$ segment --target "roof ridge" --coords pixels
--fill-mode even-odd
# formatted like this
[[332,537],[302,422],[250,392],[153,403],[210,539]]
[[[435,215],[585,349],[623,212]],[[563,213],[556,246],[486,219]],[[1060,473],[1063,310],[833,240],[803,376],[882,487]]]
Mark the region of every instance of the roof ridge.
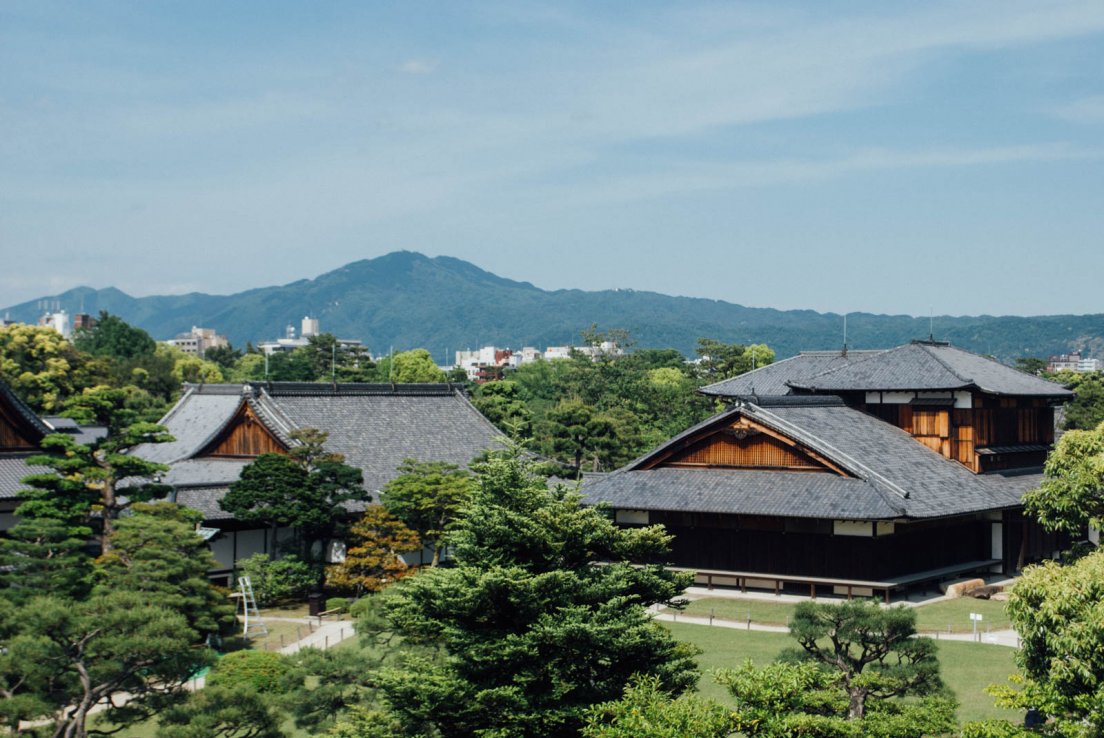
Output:
[[[275,399],[264,388],[260,388],[260,395],[245,397],[245,401],[254,411],[263,424],[283,441],[290,445],[300,445],[290,435],[300,427],[291,419]],[[271,427],[270,422],[278,427]]]
[[185,384],[185,390],[177,401],[158,422],[159,425],[166,425],[167,421],[175,415],[184,404],[189,397],[195,393],[195,385]]
[[777,425],[782,427],[775,428],[793,435],[796,439],[807,443],[810,438],[813,446],[818,446],[828,451],[828,455],[845,467],[858,474],[869,483],[873,479],[884,485],[903,499],[910,499],[909,493],[898,485],[823,439],[808,432],[796,425],[765,409],[751,403],[746,404],[752,408],[753,414],[764,413]]
[[749,371],[738,374],[698,388],[699,392],[721,385],[736,379],[743,379],[758,372],[763,371],[771,367],[775,367],[786,362],[791,361],[797,358],[806,352],[799,352],[799,354],[792,356],[757,367]]
[[44,436],[55,432],[55,429],[34,412],[32,408],[4,381],[0,379],[0,395],[7,397],[14,407],[15,411]]
[[896,350],[902,347],[895,347],[891,349],[873,350],[866,351],[871,355],[863,357],[856,361],[845,364],[841,366],[829,367],[821,371],[799,380],[786,381],[786,385],[792,387],[809,387],[809,384],[800,384],[810,382],[820,377],[845,370],[850,370],[856,366],[877,357]]
[[503,438],[508,438],[508,436],[476,408],[462,388],[463,387],[455,387],[453,394],[464,406],[468,408],[497,435]]
[[[970,385],[979,386],[974,379],[963,377],[945,361],[940,357],[927,349],[936,347],[936,344],[926,343],[917,343],[908,345],[915,345],[919,346],[931,357],[941,365],[949,372],[960,380],[965,384]],[[956,348],[947,343],[944,347],[951,348]],[[982,356],[979,354],[972,354],[978,356]],[[973,352],[964,352],[968,354]]]

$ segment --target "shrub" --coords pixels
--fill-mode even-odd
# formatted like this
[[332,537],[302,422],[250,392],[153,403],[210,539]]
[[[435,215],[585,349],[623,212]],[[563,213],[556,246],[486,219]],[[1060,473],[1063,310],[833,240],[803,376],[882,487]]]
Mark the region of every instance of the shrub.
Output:
[[349,604],[347,599],[342,597],[331,597],[326,600],[326,611],[330,611],[345,612],[347,609]]
[[238,562],[242,574],[250,578],[258,606],[268,606],[281,601],[304,597],[317,581],[317,573],[311,565],[291,555],[272,561],[267,554],[259,553]]
[[281,654],[273,652],[243,650],[227,654],[220,659],[208,675],[206,685],[233,688],[244,686],[251,687],[260,693],[270,693],[279,691],[279,682],[289,669],[287,661]]

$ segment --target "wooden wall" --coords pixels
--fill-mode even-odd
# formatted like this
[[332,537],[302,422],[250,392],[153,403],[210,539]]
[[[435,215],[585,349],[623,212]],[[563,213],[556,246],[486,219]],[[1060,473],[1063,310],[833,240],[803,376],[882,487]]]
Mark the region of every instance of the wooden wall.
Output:
[[700,441],[668,459],[661,465],[685,467],[689,466],[826,471],[823,466],[799,450],[771,436],[753,431],[735,431],[729,430],[718,433]]
[[32,450],[38,447],[28,439],[20,432],[20,426],[17,422],[12,410],[0,403],[0,450]]
[[[985,464],[976,452],[977,447],[1032,444],[1050,445],[1054,442],[1053,410],[1043,398],[1004,398],[974,394],[974,408],[959,409],[892,404],[871,404],[862,409],[905,430],[920,442],[946,457],[958,461],[976,473],[994,466]],[[1025,455],[1019,465],[1032,466],[1038,462],[1037,456]],[[1015,458],[1006,462],[1016,466]]]
[[[879,580],[962,563],[990,558],[991,522],[971,518],[949,519],[918,526],[900,525],[893,535],[874,537],[835,536],[822,532],[800,532],[800,526],[785,524],[787,519],[775,518],[779,525],[774,531],[753,523],[745,526],[734,517],[723,526],[673,513],[652,513],[650,523],[663,523],[674,536],[670,559],[673,565],[728,570],[810,576]],[[809,521],[818,524],[831,521]]]
[[287,449],[258,419],[248,405],[243,407],[225,432],[214,440],[202,456],[223,457],[255,457],[265,453],[285,453]]

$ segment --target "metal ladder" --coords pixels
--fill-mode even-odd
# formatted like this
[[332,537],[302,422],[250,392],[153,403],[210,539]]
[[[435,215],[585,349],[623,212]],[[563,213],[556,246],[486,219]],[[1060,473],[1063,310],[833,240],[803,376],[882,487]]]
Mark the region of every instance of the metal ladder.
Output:
[[263,636],[268,634],[267,628],[260,616],[250,579],[247,575],[238,578],[240,593],[241,614],[243,619],[243,636],[249,638],[255,636]]

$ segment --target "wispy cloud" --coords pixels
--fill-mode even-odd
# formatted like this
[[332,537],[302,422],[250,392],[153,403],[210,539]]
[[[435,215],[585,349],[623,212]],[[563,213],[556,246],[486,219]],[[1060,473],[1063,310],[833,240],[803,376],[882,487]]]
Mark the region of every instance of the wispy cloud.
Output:
[[1058,117],[1068,121],[1080,124],[1095,124],[1104,123],[1104,95],[1081,98],[1066,105],[1061,106],[1054,111]]
[[427,75],[433,73],[438,67],[438,61],[431,59],[408,59],[398,66],[398,70],[404,74],[417,75]]

